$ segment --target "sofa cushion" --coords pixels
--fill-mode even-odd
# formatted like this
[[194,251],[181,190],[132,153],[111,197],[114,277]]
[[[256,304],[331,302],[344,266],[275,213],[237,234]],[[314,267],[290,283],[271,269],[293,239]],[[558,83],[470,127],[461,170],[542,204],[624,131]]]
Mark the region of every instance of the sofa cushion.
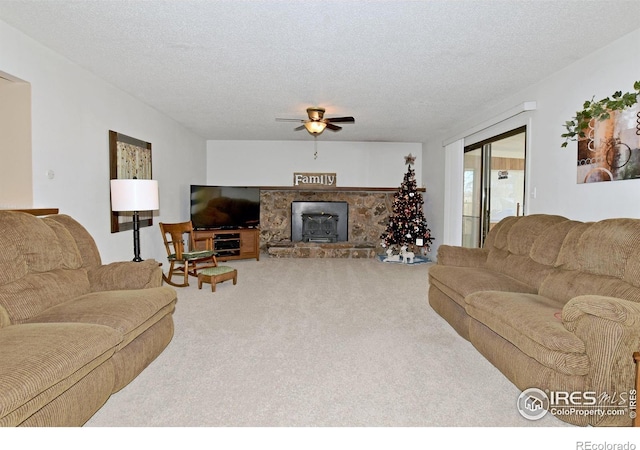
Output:
[[176,300],[176,292],[167,286],[147,289],[119,291],[108,291],[96,292],[84,295],[53,307],[32,318],[29,323],[77,322],[105,325],[117,330],[122,334],[123,338],[118,348],[123,347],[165,316],[173,312]]
[[511,277],[526,285],[530,288],[525,291],[520,290],[520,292],[536,292],[540,285],[553,269],[553,267],[542,264],[535,261],[528,255],[522,255],[514,254],[504,250],[495,249],[489,253],[487,260],[487,268],[498,273]]
[[585,352],[585,344],[566,328],[556,316],[564,304],[535,294],[485,291],[471,294],[465,298],[465,309],[468,314],[517,347],[524,353],[547,367],[569,375],[587,375],[589,367],[589,360]]
[[157,261],[150,259],[139,262],[115,262],[93,268],[87,271],[91,291],[125,290],[149,288],[162,286],[162,270]]
[[75,240],[68,230],[61,224],[45,217],[43,221],[55,234],[58,241],[58,244],[61,250],[61,256],[60,267],[68,269],[78,269],[82,267],[82,258],[81,256]]
[[475,292],[487,290],[498,290],[510,292],[527,292],[536,293],[535,289],[509,276],[483,268],[442,266],[440,265],[434,265],[429,268],[430,281],[446,293],[452,296],[453,299],[463,307],[465,306],[464,297]]
[[530,253],[531,258],[538,263],[550,266],[555,265],[562,247],[564,241],[570,231],[581,224],[581,222],[566,220],[555,224],[550,227],[536,238],[532,246]]
[[0,235],[0,241],[8,241],[14,243],[20,256],[25,260],[29,272],[33,273],[44,272],[62,267],[62,250],[54,231],[44,223],[41,219],[25,213],[6,214],[0,227],[3,231]]
[[609,219],[594,223],[581,235],[577,251],[581,271],[597,275],[613,276],[619,278],[624,278],[628,263],[633,255],[640,252],[640,224],[637,219]]
[[[75,384],[94,369],[109,359],[122,337],[120,333],[109,327],[97,325],[60,323],[62,324],[35,324],[13,325],[0,330],[0,426],[13,426],[18,425]],[[113,377],[103,380],[104,385],[101,389],[105,398],[113,391]]]
[[11,321],[10,317],[8,313],[4,307],[0,306],[0,328],[11,325]]
[[582,235],[593,223],[587,222],[585,223],[579,223],[568,232],[564,240],[554,267],[570,270],[579,270],[579,263],[577,257],[580,239]]
[[30,272],[43,272],[61,267],[62,256],[56,235],[51,228],[44,224],[42,220],[27,213],[4,211],[0,211],[0,248],[0,285],[17,280]]
[[629,255],[625,269],[623,280],[628,283],[636,287],[640,288],[640,250]]
[[[534,244],[539,236],[547,236],[549,231],[553,226],[567,221],[568,219],[562,216],[541,214],[535,214],[516,218],[518,219],[509,230],[507,235],[508,249],[512,254],[521,255],[529,255]],[[561,241],[557,243],[559,251]]]
[[49,308],[63,302],[88,293],[90,288],[87,275],[84,269],[71,270],[61,269],[56,269],[40,273],[29,273],[25,276],[8,284],[0,285],[0,306],[4,308],[9,316],[12,324],[19,324],[25,322]]
[[75,241],[79,252],[82,258],[82,267],[88,269],[99,266],[102,264],[100,255],[94,239],[84,226],[68,215],[62,214],[58,214],[56,215],[48,216],[47,220],[58,222],[67,229]]
[[625,281],[615,277],[609,276],[594,275],[578,271],[560,270],[554,272],[545,279],[540,288],[539,294],[556,300],[564,304],[573,298],[580,295],[598,295],[615,297],[637,302],[640,302],[640,289]]
[[490,230],[485,241],[484,247],[490,251],[494,248],[505,250],[508,250],[508,235],[511,228],[519,219],[515,216],[510,216],[503,219]]
[[[550,271],[562,244],[563,239],[559,237],[547,240],[546,237],[550,229],[569,220],[561,216],[539,214],[530,216],[512,217],[503,220],[499,223],[500,227],[494,239],[492,248],[488,248],[489,252],[486,265],[487,268],[507,275],[537,289]],[[563,229],[553,233],[553,235],[563,235]]]
[[[0,237],[0,286],[7,283],[14,281],[24,276],[28,273],[28,269],[27,262],[23,256],[19,252],[16,239],[7,239],[5,235],[5,238]],[[7,221],[3,221],[3,216],[0,216],[0,230]],[[13,230],[3,230],[3,234],[13,233]]]

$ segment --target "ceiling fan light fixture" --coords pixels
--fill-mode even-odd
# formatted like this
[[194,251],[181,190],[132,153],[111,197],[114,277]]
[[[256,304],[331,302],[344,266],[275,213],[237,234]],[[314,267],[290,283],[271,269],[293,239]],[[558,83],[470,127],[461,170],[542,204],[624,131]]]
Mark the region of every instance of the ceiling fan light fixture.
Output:
[[318,121],[309,121],[304,123],[304,126],[309,133],[313,135],[318,135],[322,133],[326,127],[326,123]]
[[307,112],[309,119],[313,121],[317,121],[322,120],[325,112],[325,109],[320,107],[309,107],[308,109],[307,107]]

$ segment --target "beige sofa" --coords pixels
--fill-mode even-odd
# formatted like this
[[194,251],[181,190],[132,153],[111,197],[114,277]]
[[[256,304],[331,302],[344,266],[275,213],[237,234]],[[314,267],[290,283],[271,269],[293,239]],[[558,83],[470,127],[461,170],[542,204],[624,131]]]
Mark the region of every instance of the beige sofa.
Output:
[[103,266],[95,242],[84,227],[69,216],[57,215],[40,218],[21,212],[0,211],[0,426],[78,426],[83,424],[106,402],[110,395],[128,384],[163,351],[173,337],[173,314],[177,293],[171,288],[162,286],[162,272],[156,261],[114,263]]
[[[591,223],[582,223],[552,214],[505,218],[489,232],[483,250],[441,245],[438,250],[437,263],[429,269],[429,303],[440,315],[521,390],[536,388],[548,394],[549,403],[545,406],[560,419],[576,425],[627,426],[632,423],[635,373],[633,352],[640,350],[640,219],[612,219]],[[565,393],[574,393],[569,399]]]

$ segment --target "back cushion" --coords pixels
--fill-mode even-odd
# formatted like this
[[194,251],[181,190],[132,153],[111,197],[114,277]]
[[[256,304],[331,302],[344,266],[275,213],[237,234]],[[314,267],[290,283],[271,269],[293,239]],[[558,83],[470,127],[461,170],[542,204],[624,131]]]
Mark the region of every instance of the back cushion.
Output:
[[[565,222],[569,219],[560,216],[552,215],[537,214],[521,217],[510,229],[507,237],[508,249],[511,253],[518,255],[529,255],[534,243],[539,236],[546,237],[553,226],[559,223]],[[558,250],[559,250],[561,242],[557,242]],[[550,241],[547,245],[551,245]]]
[[565,220],[550,226],[547,231],[539,235],[533,243],[530,253],[531,258],[538,263],[546,265],[555,265],[562,247],[563,243],[569,232],[582,223],[570,220]]
[[49,227],[47,221],[25,213],[4,211],[0,213],[0,293],[0,304],[13,324],[22,323],[46,309],[80,295],[89,292],[89,284],[86,271],[80,268],[80,261],[78,249],[70,235],[60,226]]
[[16,281],[0,286],[0,304],[6,311],[12,324],[19,324],[28,321],[47,309],[69,300],[88,293],[90,289],[88,278],[85,269],[71,270],[55,269],[50,271],[39,273],[31,273]]
[[580,244],[580,239],[584,233],[593,223],[591,222],[587,222],[583,223],[579,223],[568,232],[563,242],[555,264],[556,267],[568,270],[579,270],[580,266],[578,259],[579,248]]
[[101,258],[95,241],[86,228],[70,216],[62,214],[58,214],[56,215],[48,216],[47,220],[53,221],[57,222],[66,228],[75,241],[77,248],[82,259],[82,268],[89,269],[97,267],[101,265]]
[[605,275],[624,279],[628,264],[634,265],[635,256],[640,250],[640,219],[608,219],[592,224],[580,237],[578,247],[578,260],[581,271],[598,275]]
[[492,250],[491,247],[503,250],[507,250],[508,243],[507,241],[510,228],[521,218],[513,216],[511,216],[503,219],[492,229],[488,235],[484,245],[488,250]]
[[546,297],[565,303],[576,296],[585,295],[599,295],[620,298],[636,302],[640,302],[640,289],[625,281],[614,277],[589,274],[587,273],[574,270],[558,270],[553,272],[544,280],[539,289],[539,294]]
[[[500,227],[495,234],[487,260],[487,268],[510,276],[532,287],[537,288],[550,271],[548,260],[555,259],[563,239],[556,238],[544,243],[546,235],[555,236],[561,232],[553,230],[555,226],[567,222],[566,218],[560,216],[539,214],[529,216],[511,217],[504,219],[499,223]],[[538,246],[533,245],[540,239]]]
[[638,302],[640,298],[640,219],[609,219],[598,222],[580,224],[570,230],[565,239],[555,266],[560,269],[546,279],[540,289],[540,294],[565,302],[578,295],[592,294],[616,297]]
[[629,256],[625,270],[625,273],[623,279],[625,281],[636,287],[640,287],[640,252],[634,252]]
[[[18,262],[17,270],[12,270],[8,267],[8,273],[3,274],[4,282],[15,280],[23,276],[28,272],[43,272],[57,268],[62,258],[62,253],[55,234],[41,219],[26,213],[0,211],[0,247],[3,251],[3,262]],[[5,250],[10,248],[10,253]]]
[[82,267],[82,257],[74,239],[70,232],[60,223],[44,217],[43,221],[56,235],[61,250],[61,267],[69,269],[78,269]]

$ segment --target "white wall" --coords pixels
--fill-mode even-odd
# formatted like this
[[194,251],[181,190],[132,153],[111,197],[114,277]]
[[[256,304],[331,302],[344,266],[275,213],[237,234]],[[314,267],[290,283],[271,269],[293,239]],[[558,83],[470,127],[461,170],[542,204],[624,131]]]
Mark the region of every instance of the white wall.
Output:
[[[154,226],[141,229],[141,253],[143,258],[165,261],[166,257],[157,223],[163,221],[188,220],[188,196],[189,184],[206,182],[206,170],[203,163],[206,157],[206,144],[204,139],[194,134],[160,113],[84,70],[8,25],[0,20],[0,70],[31,83],[32,108],[33,208],[58,207],[62,213],[68,214],[84,225],[96,240],[104,262],[133,259],[132,231],[110,234],[109,153],[108,131],[113,130],[152,143],[153,177],[160,182],[160,210],[154,221]],[[52,180],[46,175],[50,169],[55,175]]]
[[352,142],[324,142],[319,138],[317,144],[317,158],[314,158],[315,148],[313,139],[310,135],[308,140],[294,141],[207,141],[207,182],[214,185],[251,186],[293,186],[293,172],[323,172],[336,173],[338,187],[399,187],[407,170],[404,157],[410,154],[417,156],[414,168],[418,187],[424,187],[422,177],[422,143]]
[[[434,187],[429,191],[440,199],[445,199],[444,152],[443,142],[524,102],[534,101],[538,104],[536,110],[528,113],[530,139],[527,157],[528,169],[527,185],[529,190],[527,213],[546,213],[562,215],[572,219],[588,221],[614,217],[640,217],[640,180],[631,180],[586,184],[577,184],[576,166],[577,148],[573,141],[567,148],[561,148],[564,123],[571,118],[584,102],[594,96],[598,99],[612,95],[616,90],[632,91],[634,82],[640,79],[640,59],[637,54],[640,43],[640,28],[604,48],[586,56],[565,69],[514,95],[504,99],[497,99],[496,103],[471,120],[451,128],[449,132],[437,137],[425,145],[423,164],[423,177]],[[426,206],[425,212],[430,218],[437,247],[444,232],[444,204],[439,201]],[[536,199],[530,196],[533,187],[536,191]]]
[[33,202],[33,195],[31,145],[31,88],[29,84],[9,77],[0,71],[0,160],[4,169],[10,167],[10,170],[2,170],[0,178],[0,208],[15,208],[30,207]]

